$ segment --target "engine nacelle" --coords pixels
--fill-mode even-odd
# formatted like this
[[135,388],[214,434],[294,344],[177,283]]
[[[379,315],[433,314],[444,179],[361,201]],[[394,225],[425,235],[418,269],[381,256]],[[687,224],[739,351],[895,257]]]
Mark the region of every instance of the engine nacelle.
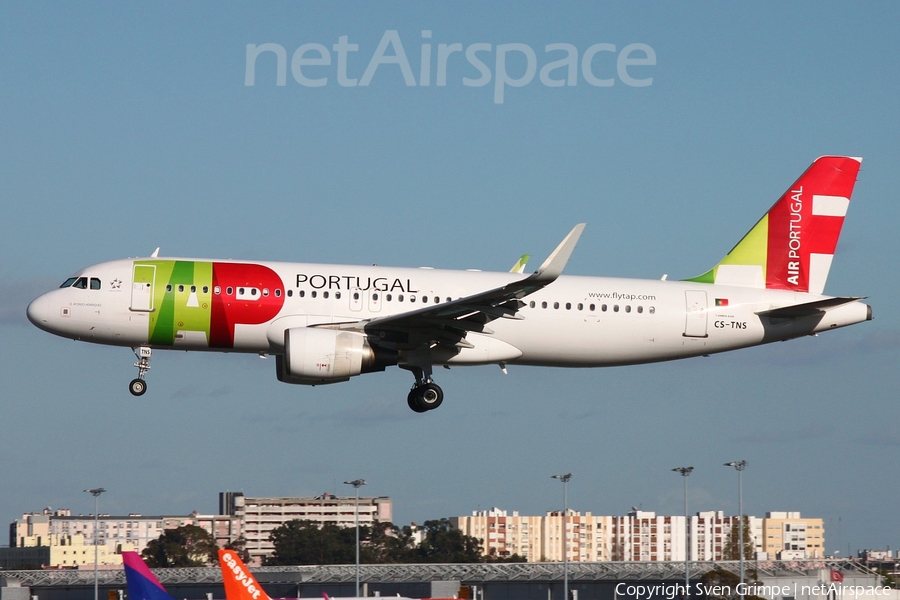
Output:
[[284,332],[284,354],[276,356],[276,372],[278,380],[286,383],[310,385],[319,385],[347,381],[350,377],[369,372],[384,370],[386,364],[390,364],[389,360],[379,360],[374,349],[370,345],[365,335],[358,333],[311,327],[288,328]]

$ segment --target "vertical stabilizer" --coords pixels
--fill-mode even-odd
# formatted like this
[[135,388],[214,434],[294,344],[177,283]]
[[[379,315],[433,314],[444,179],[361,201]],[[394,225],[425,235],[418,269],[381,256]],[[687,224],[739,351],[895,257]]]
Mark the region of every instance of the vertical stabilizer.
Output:
[[267,594],[235,551],[226,549],[218,551],[219,560],[222,571],[226,600],[271,600]]
[[689,281],[822,294],[860,167],[862,159],[853,157],[825,156],[816,160],[728,254],[710,271]]
[[123,551],[122,556],[128,590],[129,600],[174,600],[165,590],[157,578],[150,570],[137,552]]

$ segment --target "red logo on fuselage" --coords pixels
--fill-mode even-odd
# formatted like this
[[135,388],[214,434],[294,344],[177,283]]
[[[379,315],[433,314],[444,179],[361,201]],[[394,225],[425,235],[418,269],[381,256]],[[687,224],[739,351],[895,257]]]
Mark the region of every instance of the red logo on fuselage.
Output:
[[284,285],[279,276],[271,269],[263,265],[239,263],[213,263],[213,291],[209,343],[210,348],[234,348],[235,325],[240,324],[252,325],[265,323],[275,317],[284,305]]

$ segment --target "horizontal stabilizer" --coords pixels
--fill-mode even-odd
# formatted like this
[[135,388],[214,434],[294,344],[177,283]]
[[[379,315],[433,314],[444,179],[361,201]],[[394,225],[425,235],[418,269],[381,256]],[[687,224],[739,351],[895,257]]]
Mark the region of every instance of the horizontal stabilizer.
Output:
[[826,309],[864,299],[863,297],[835,297],[802,304],[779,308],[755,313],[761,317],[791,319],[795,319],[818,314],[824,312]]

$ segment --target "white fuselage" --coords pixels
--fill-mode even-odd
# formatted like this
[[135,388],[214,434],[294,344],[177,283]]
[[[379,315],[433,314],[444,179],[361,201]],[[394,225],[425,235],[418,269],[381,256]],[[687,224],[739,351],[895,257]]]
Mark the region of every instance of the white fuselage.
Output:
[[[28,308],[29,319],[44,330],[67,338],[119,346],[231,351],[281,354],[284,329],[334,323],[357,322],[418,310],[499,287],[524,276],[507,273],[299,263],[248,262],[150,258],[113,261],[89,267],[76,274],[87,283],[54,290],[35,300]],[[800,319],[769,319],[757,313],[822,300],[827,296],[763,289],[672,281],[572,276],[560,276],[556,281],[525,297],[516,319],[500,318],[490,322],[486,333],[469,332],[465,339],[473,345],[435,363],[454,364],[513,363],[527,365],[590,367],[645,363],[709,354],[807,335],[871,319],[870,307],[858,301],[847,302]],[[256,269],[273,273],[278,277],[254,280]],[[177,264],[171,275],[163,276],[170,263]],[[135,281],[138,273],[145,273],[146,283]]]

